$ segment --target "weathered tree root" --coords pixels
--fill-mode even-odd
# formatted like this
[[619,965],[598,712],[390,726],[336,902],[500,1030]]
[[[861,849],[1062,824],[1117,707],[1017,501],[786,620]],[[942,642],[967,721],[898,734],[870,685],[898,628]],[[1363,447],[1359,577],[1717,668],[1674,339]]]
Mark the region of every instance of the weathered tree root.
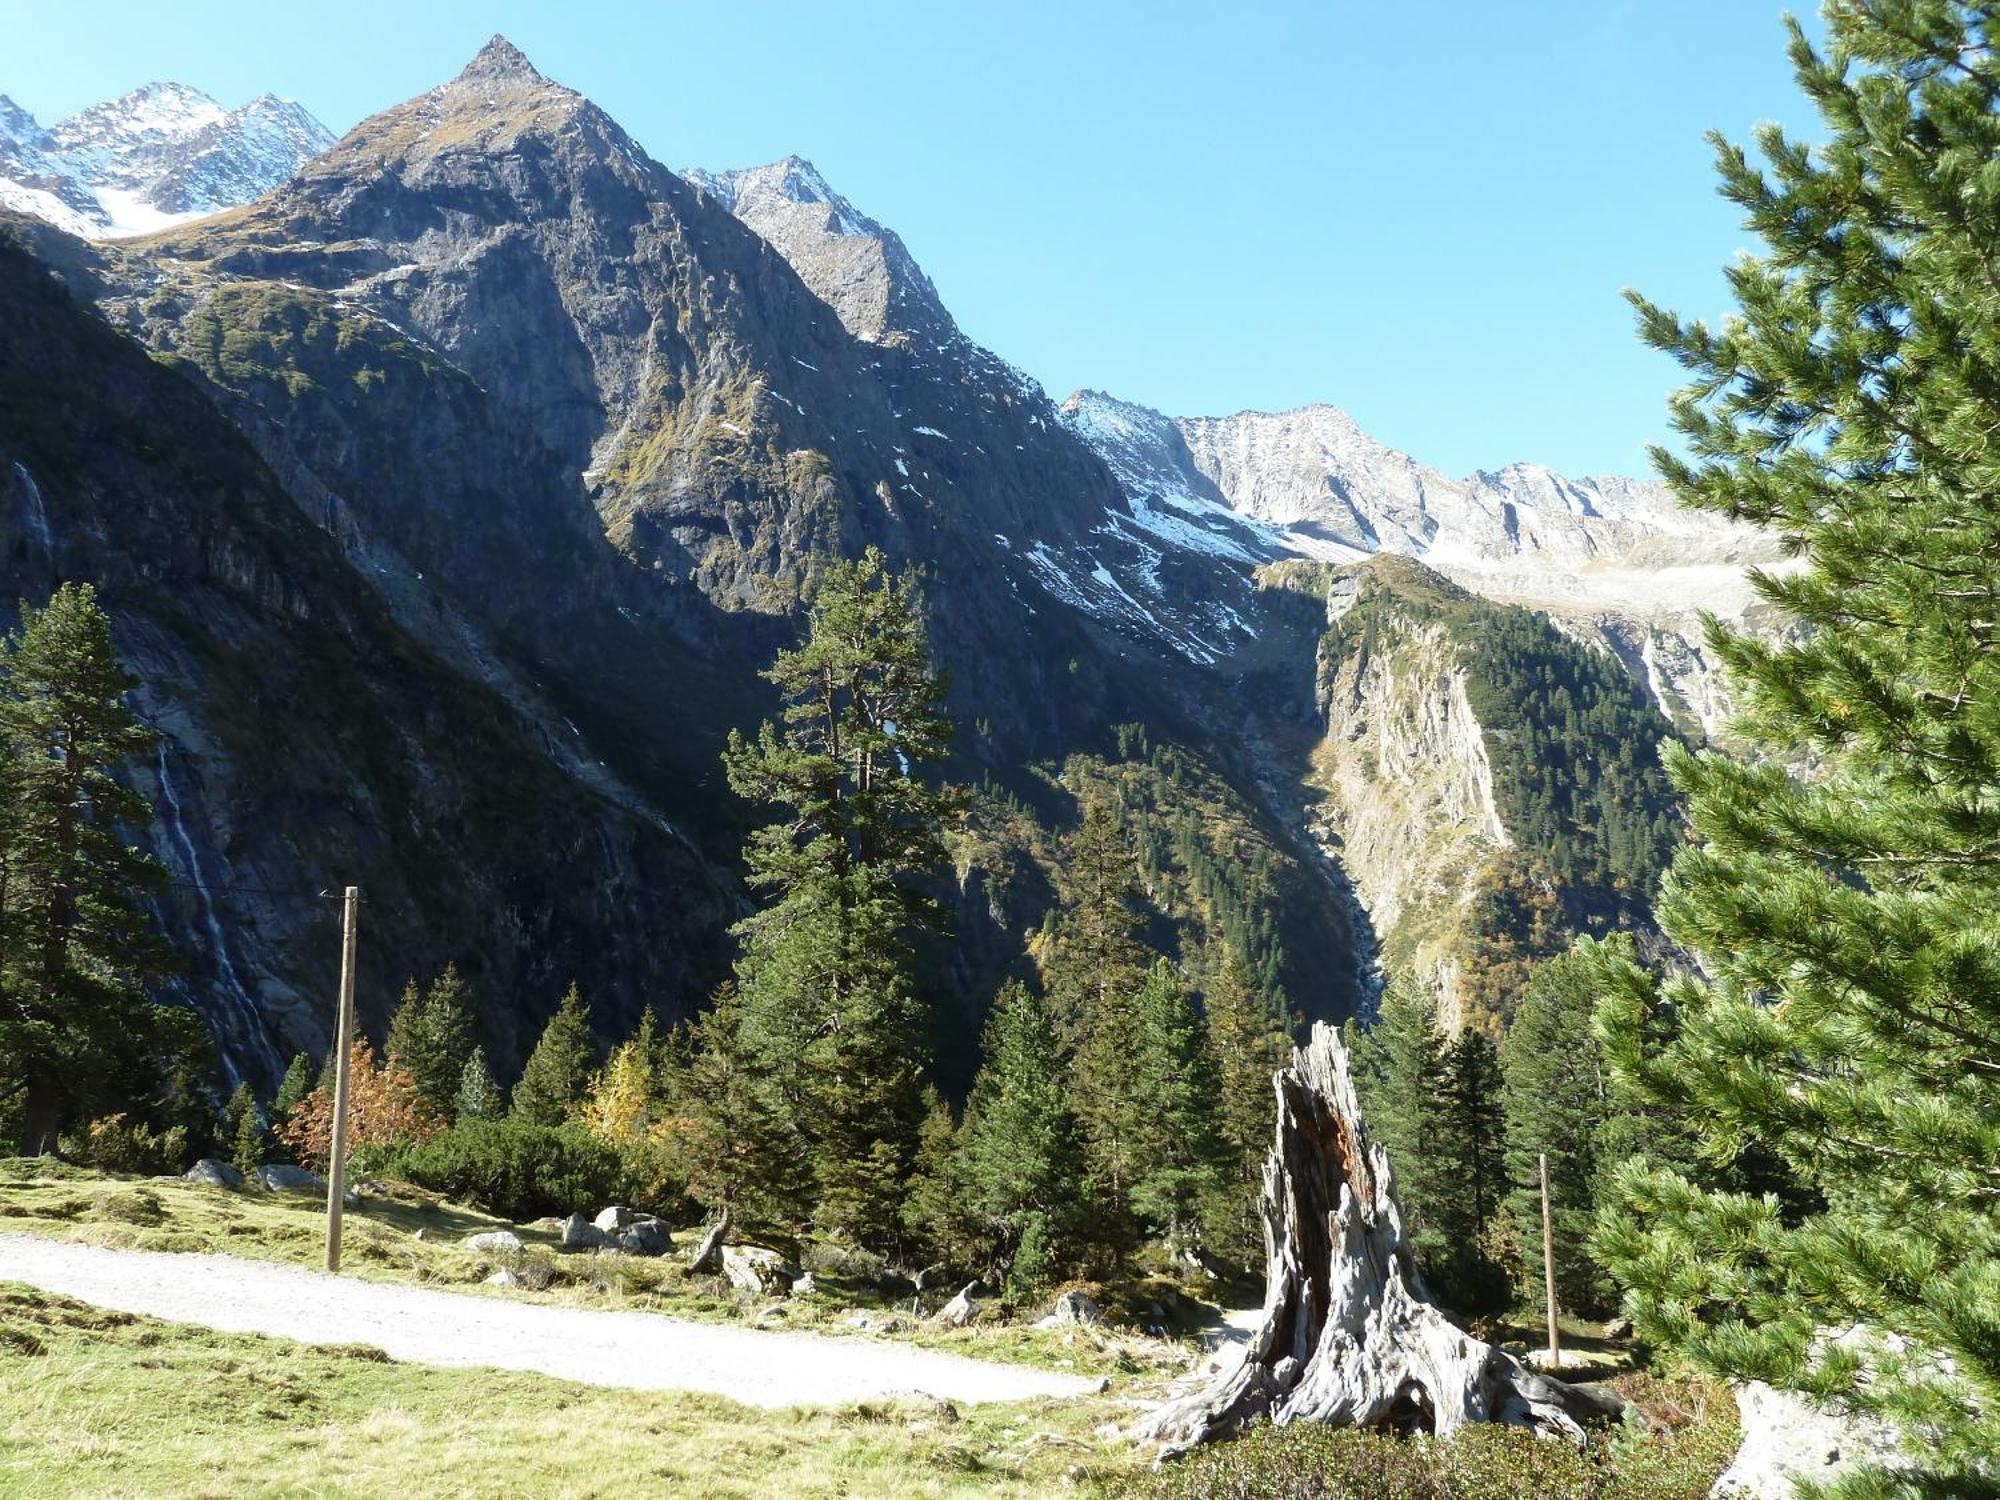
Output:
[[1274,1079],[1279,1111],[1274,1148],[1265,1168],[1262,1207],[1268,1251],[1265,1318],[1239,1366],[1149,1415],[1134,1428],[1135,1436],[1163,1443],[1163,1457],[1236,1433],[1259,1418],[1444,1434],[1473,1421],[1521,1426],[1583,1446],[1586,1423],[1615,1419],[1624,1409],[1618,1398],[1539,1375],[1508,1354],[1462,1331],[1424,1298],[1397,1208],[1386,1151],[1369,1141],[1356,1099],[1347,1052],[1336,1029],[1316,1023],[1310,1041]]

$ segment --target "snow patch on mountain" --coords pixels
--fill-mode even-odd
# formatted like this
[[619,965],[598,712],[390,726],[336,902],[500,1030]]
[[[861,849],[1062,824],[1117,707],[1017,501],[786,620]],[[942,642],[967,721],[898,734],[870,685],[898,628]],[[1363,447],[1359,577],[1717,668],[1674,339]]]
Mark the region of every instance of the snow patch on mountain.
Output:
[[233,110],[183,84],[154,82],[114,100],[94,105],[45,129],[13,100],[0,95],[0,205],[39,216],[69,232],[94,239],[154,232],[250,201],[290,178],[303,163],[333,143],[332,134],[298,103],[266,93]]

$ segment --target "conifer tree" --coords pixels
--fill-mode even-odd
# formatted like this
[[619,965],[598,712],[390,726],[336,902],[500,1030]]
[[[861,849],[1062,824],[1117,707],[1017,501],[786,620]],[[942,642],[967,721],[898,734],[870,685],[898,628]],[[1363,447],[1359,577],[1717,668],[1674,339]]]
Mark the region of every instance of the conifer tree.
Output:
[[463,1070],[453,1103],[453,1116],[459,1120],[480,1120],[499,1118],[506,1110],[500,1089],[490,1070],[483,1048],[475,1046]]
[[1431,1190],[1431,1228],[1440,1241],[1430,1268],[1443,1296],[1467,1312],[1496,1310],[1506,1303],[1506,1273],[1494,1252],[1494,1234],[1506,1193],[1501,1071],[1496,1047],[1484,1032],[1467,1027],[1444,1052],[1436,1104],[1437,1169]]
[[809,637],[799,648],[782,652],[768,676],[785,700],[782,725],[766,723],[754,742],[733,734],[724,758],[731,789],[750,801],[785,808],[785,816],[756,833],[745,853],[752,883],[775,898],[739,925],[737,1045],[747,1048],[776,1108],[797,1132],[817,1182],[817,1221],[865,1242],[893,1236],[923,1114],[923,1016],[913,983],[910,934],[934,918],[921,883],[942,861],[941,827],[954,799],[924,780],[924,768],[942,758],[950,741],[941,680],[931,666],[914,584],[888,574],[882,554],[872,549],[859,561],[825,560],[811,595]]
[[1440,1167],[1439,1101],[1443,1087],[1444,1039],[1436,1024],[1436,1002],[1421,985],[1399,974],[1386,987],[1372,1024],[1359,1035],[1356,1046],[1357,1084],[1369,1129],[1389,1154],[1397,1194],[1411,1238],[1422,1250],[1436,1248],[1434,1222],[1442,1195],[1449,1190]]
[[1293,1044],[1286,1026],[1261,997],[1248,970],[1234,948],[1225,948],[1204,990],[1210,1045],[1216,1059],[1219,1086],[1218,1123],[1224,1149],[1220,1185],[1207,1218],[1206,1240],[1215,1251],[1245,1268],[1256,1264],[1262,1253],[1262,1223],[1259,1213],[1263,1166],[1273,1143],[1275,1123],[1274,1074],[1286,1064]]
[[286,1139],[286,1126],[303,1100],[312,1092],[318,1082],[318,1074],[308,1053],[297,1053],[292,1059],[273,1098],[269,1126],[271,1160],[290,1159],[290,1149]]
[[1199,1248],[1199,1211],[1212,1198],[1220,1183],[1225,1152],[1219,1122],[1220,1079],[1203,1020],[1173,968],[1162,958],[1149,972],[1134,1002],[1137,1047],[1130,1061],[1136,1106],[1131,1132],[1136,1163],[1131,1192],[1133,1207],[1176,1247]]
[[951,1266],[988,1266],[999,1262],[999,1250],[989,1224],[983,1221],[973,1206],[965,1175],[959,1125],[947,1100],[933,1087],[926,1089],[924,1116],[901,1213],[902,1223],[925,1260],[939,1260]]
[[468,992],[454,964],[450,965],[421,993],[413,980],[407,984],[385,1040],[385,1054],[401,1063],[415,1082],[422,1097],[433,1109],[449,1117],[454,1109],[458,1087],[475,1044]]
[[230,1144],[232,1164],[249,1179],[269,1160],[269,1139],[264,1120],[246,1084],[237,1090],[244,1106],[238,1111],[236,1098],[232,1098],[231,1109],[236,1121],[225,1138]]
[[[1638,299],[1642,334],[1693,374],[1673,408],[1686,456],[1654,455],[1682,503],[1771,527],[1806,561],[1802,569],[1757,578],[1758,592],[1804,630],[1759,642],[1710,623],[1712,643],[1765,755],[1747,761],[1668,748],[1669,771],[1687,799],[1696,842],[1678,852],[1658,905],[1662,927],[1701,960],[1703,976],[1660,978],[1608,953],[1598,967],[1607,1056],[1693,1132],[1705,1165],[1678,1170],[1641,1164],[1621,1174],[1622,1210],[1599,1240],[1642,1333],[1719,1375],[1824,1391],[1897,1420],[1928,1472],[1898,1493],[1990,1491],[2000,1427],[2000,978],[2000,448],[2000,284],[1994,272],[2000,211],[2000,79],[1991,6],[1944,0],[1828,5],[1824,56],[1791,26],[1794,73],[1821,117],[1819,145],[1761,130],[1761,162],[1717,137],[1721,185],[1764,245],[1728,270],[1739,312],[1719,327],[1687,322]],[[1705,1166],[1766,1149],[1818,1196],[1798,1204],[1717,1185]],[[1773,750],[1816,757],[1816,775],[1795,777]],[[1853,1328],[1864,1345],[1827,1346],[1821,1335]],[[1672,1034],[1657,1057],[1645,1045],[1653,1028]]]
[[985,1033],[985,1060],[972,1088],[959,1147],[959,1177],[972,1206],[990,1227],[998,1264],[1013,1291],[1030,1293],[1054,1281],[1076,1261],[1083,1172],[1081,1131],[1069,1100],[1064,1048],[1048,1002],[1023,984],[1010,983],[998,995]]
[[[1528,1293],[1540,1289],[1542,1261],[1541,1158],[1547,1155],[1559,1298],[1565,1308],[1589,1315],[1602,1312],[1615,1300],[1616,1290],[1587,1247],[1612,1155],[1639,1144],[1635,1133],[1620,1131],[1623,1115],[1593,1023],[1596,1002],[1594,941],[1582,938],[1573,951],[1535,967],[1501,1046],[1509,1211]],[[1621,934],[1605,940],[1605,946],[1629,961],[1635,952],[1630,938]]]
[[589,1027],[588,1013],[578,987],[572,982],[530,1056],[512,1093],[511,1116],[525,1123],[550,1126],[562,1124],[583,1098],[596,1065],[597,1047]]
[[119,1106],[159,1085],[162,1059],[183,1056],[195,1042],[192,1013],[151,1003],[144,987],[167,968],[167,952],[145,915],[145,897],[160,884],[159,868],[142,850],[125,842],[121,829],[145,826],[151,815],[143,797],[115,779],[114,773],[151,749],[156,739],[123,702],[135,681],[116,663],[109,620],[89,584],[63,584],[41,609],[22,604],[22,624],[0,647],[0,735],[6,758],[4,794],[5,858],[0,868],[0,1093],[21,1093],[25,1150],[46,1151],[67,1119],[115,1094]]
[[633,1038],[614,1049],[602,1069],[590,1080],[583,1097],[573,1109],[573,1117],[601,1142],[618,1147],[634,1146],[644,1140],[654,1120],[657,1103],[654,1063],[654,1039],[649,1035]]
[[1064,902],[1049,963],[1049,992],[1056,1017],[1072,1045],[1072,1089],[1085,1143],[1085,1160],[1091,1200],[1090,1231],[1094,1240],[1118,1253],[1128,1248],[1138,1231],[1132,1216],[1131,1193],[1137,1170],[1139,1105],[1131,1062],[1138,1042],[1137,996],[1147,973],[1148,955],[1137,939],[1139,902],[1134,853],[1101,800],[1087,801],[1081,824],[1067,841],[1063,870]]
[[743,1005],[733,986],[725,985],[711,1008],[695,1022],[687,1066],[678,1085],[664,1129],[690,1196],[711,1209],[727,1208],[745,1232],[768,1231],[787,1238],[802,1228],[811,1212],[814,1186],[797,1127],[774,1103],[781,1096],[761,1054],[745,1044],[742,1035]]

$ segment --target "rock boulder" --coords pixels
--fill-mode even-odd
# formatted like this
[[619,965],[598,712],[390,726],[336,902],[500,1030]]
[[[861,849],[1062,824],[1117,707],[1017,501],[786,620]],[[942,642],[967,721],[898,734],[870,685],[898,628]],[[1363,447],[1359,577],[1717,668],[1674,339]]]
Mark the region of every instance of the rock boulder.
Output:
[[265,1164],[257,1169],[256,1178],[260,1185],[271,1192],[314,1192],[324,1194],[327,1188],[326,1180],[319,1174],[298,1166],[289,1164]]
[[225,1189],[237,1189],[242,1187],[245,1180],[242,1172],[230,1163],[211,1157],[199,1160],[184,1174],[187,1181]]

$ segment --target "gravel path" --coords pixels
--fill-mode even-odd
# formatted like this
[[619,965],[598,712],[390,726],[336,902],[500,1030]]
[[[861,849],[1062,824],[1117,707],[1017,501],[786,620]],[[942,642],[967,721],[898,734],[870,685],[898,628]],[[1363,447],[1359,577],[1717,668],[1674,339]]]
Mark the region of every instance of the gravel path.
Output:
[[842,1403],[915,1391],[964,1403],[1078,1395],[1096,1386],[1084,1378],[871,1340],[688,1322],[648,1313],[565,1308],[324,1275],[306,1269],[219,1255],[120,1250],[0,1233],[0,1281],[18,1281],[99,1306],[227,1331],[272,1335],[316,1343],[364,1343],[404,1362],[527,1370],[600,1386],[704,1391],[762,1407]]

